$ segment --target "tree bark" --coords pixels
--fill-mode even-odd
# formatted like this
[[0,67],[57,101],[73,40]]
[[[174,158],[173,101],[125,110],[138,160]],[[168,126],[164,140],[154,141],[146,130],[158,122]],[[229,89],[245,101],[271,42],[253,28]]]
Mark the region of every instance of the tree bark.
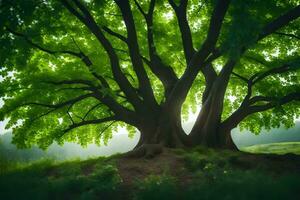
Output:
[[231,132],[232,128],[228,128],[221,125],[220,124],[218,133],[219,137],[219,141],[220,147],[224,149],[228,149],[232,150],[237,151],[239,150],[233,140],[232,135],[231,137]]
[[175,148],[187,146],[187,136],[183,130],[181,124],[181,119],[180,110],[177,110],[177,112],[174,112],[176,109],[169,110],[169,108],[164,108],[160,113],[155,115],[149,116],[149,114],[144,118],[141,121],[139,126],[137,126],[140,132],[140,138],[136,146],[131,153],[125,154],[134,157],[153,157],[153,154],[157,154],[162,152],[161,148],[165,147],[170,148]]
[[154,117],[150,120],[149,119],[145,120],[139,128],[140,134],[141,134],[140,139],[137,145],[137,147],[138,147],[144,144],[160,144],[163,146],[173,148],[181,146],[184,146],[184,136],[185,134],[181,126],[180,116],[178,113],[177,117],[174,113],[171,114],[166,112],[162,112],[160,116]]
[[190,145],[194,146],[198,145],[202,145],[213,148],[217,148],[234,150],[234,151],[238,150],[238,149],[232,138],[231,133],[231,129],[227,129],[223,127],[221,123],[210,124],[209,122],[204,122],[204,125],[196,127],[195,125],[196,129],[193,129],[189,138],[191,142],[190,141]]

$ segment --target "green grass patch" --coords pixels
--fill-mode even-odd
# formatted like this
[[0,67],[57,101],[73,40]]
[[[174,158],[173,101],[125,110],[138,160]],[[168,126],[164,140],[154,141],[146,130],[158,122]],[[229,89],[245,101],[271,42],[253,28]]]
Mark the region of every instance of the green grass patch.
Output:
[[186,188],[184,192],[184,199],[193,200],[221,200],[219,199],[234,200],[238,199],[249,200],[257,199],[264,200],[273,200],[296,199],[299,197],[299,190],[300,178],[299,174],[282,176],[283,177],[274,177],[267,173],[255,170],[243,171],[237,170],[223,171],[212,170],[214,171],[210,171],[210,178],[203,179],[198,179],[198,181],[193,182],[190,187]]
[[246,152],[253,153],[273,154],[277,154],[281,155],[289,153],[300,155],[300,142],[282,142],[280,143],[275,143],[265,144],[255,145],[247,147],[242,148],[241,150]]
[[[42,199],[91,200],[97,199],[148,200],[162,199],[167,200],[217,200],[221,199],[230,200],[251,200],[255,199],[268,200],[291,199],[300,199],[299,187],[300,183],[300,174],[296,167],[300,162],[297,156],[262,155],[211,149],[199,146],[191,149],[176,149],[147,161],[148,165],[140,168],[136,167],[137,162],[147,162],[141,158],[136,159],[132,158],[120,158],[119,154],[108,158],[100,158],[85,160],[76,160],[58,163],[51,160],[44,160],[37,162],[24,164],[8,162],[1,162],[3,170],[0,176],[0,198],[7,200],[29,199],[34,200]],[[169,170],[162,170],[156,175],[158,165],[162,169],[165,165]],[[129,184],[124,177],[131,177],[135,180]],[[168,159],[173,164],[168,166]],[[165,155],[170,156],[166,159]],[[122,180],[121,174],[124,176]]]
[[136,183],[136,188],[137,188],[134,195],[134,199],[137,200],[151,200],[172,199],[177,199],[179,193],[178,188],[178,186],[176,178],[165,174],[163,175],[151,175],[146,178],[143,180],[138,180]]
[[114,163],[102,158],[98,159],[83,161],[73,161],[61,163],[56,163],[49,161],[43,161],[18,167],[13,170],[9,170],[0,175],[0,193],[1,199],[11,200],[12,199],[29,199],[33,200],[38,199],[112,199],[118,199],[122,195],[118,191],[121,181],[118,171]]

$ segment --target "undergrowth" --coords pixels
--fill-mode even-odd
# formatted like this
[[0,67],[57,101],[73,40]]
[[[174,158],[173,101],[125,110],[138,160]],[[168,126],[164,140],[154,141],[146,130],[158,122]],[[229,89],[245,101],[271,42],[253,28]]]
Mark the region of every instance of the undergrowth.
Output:
[[[283,167],[287,163],[281,163],[281,167],[275,166],[268,166],[277,169],[276,173],[264,167],[271,163],[260,163],[247,158],[243,153],[208,149],[203,147],[186,150],[178,149],[173,151],[173,154],[180,157],[183,163],[185,176],[173,175],[167,170],[162,174],[150,174],[144,178],[137,179],[133,185],[127,185],[123,181],[118,170],[116,163],[118,156],[114,156],[109,158],[100,158],[83,161],[78,160],[60,163],[49,160],[45,160],[35,163],[22,164],[18,163],[1,162],[0,187],[0,198],[6,200],[17,199],[28,199],[32,200],[39,199],[56,199],[89,200],[98,199],[109,200],[114,199],[155,200],[161,199],[168,200],[223,200],[251,200],[255,199],[266,200],[295,199],[300,199],[300,173],[291,172]],[[191,181],[186,181],[184,177],[190,177]],[[241,157],[246,161],[240,161]],[[167,163],[160,163],[163,166]],[[282,171],[277,173],[278,169]]]

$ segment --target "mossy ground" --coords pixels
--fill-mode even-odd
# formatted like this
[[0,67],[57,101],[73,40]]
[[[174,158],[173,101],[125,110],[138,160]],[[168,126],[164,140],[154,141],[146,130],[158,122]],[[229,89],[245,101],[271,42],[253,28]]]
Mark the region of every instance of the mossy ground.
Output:
[[126,158],[118,155],[107,158],[100,158],[83,161],[78,160],[61,163],[57,163],[48,160],[26,165],[17,165],[1,162],[0,189],[0,197],[5,200],[16,199],[102,199],[106,200],[117,199],[133,199],[137,200],[174,199],[202,200],[219,199],[233,200],[240,199],[246,200],[261,199],[300,199],[300,157],[295,155],[261,155],[210,149],[202,147],[191,149],[164,149],[163,153],[151,159],[137,158]]

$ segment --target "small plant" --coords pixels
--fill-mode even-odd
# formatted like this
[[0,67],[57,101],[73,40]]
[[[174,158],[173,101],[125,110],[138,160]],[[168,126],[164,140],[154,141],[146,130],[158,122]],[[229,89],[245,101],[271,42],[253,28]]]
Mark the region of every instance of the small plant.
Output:
[[137,191],[135,194],[135,200],[156,200],[165,199],[163,200],[171,199],[173,200],[178,199],[177,186],[176,182],[177,182],[175,178],[167,175],[160,175],[162,176],[154,175],[150,175],[142,181],[137,181],[136,186],[137,184]]
[[201,156],[200,154],[195,152],[196,153],[191,153],[186,155],[185,158],[187,168],[192,171],[196,171],[203,168],[206,165],[207,161],[205,158],[206,157]]
[[[183,155],[185,162],[186,166],[190,171],[205,170],[211,169],[214,168],[220,168],[227,167],[226,165],[228,164],[226,158],[224,157],[220,157],[220,156],[217,152],[208,149],[205,153],[203,150],[204,149],[200,147],[193,151],[185,154]],[[200,148],[200,152],[199,153],[199,148]]]
[[92,183],[91,187],[93,188],[92,190],[95,194],[97,196],[102,198],[100,199],[114,199],[119,198],[118,196],[120,195],[118,191],[119,188],[122,181],[117,169],[116,166],[112,165],[107,165],[103,166],[98,170],[94,171],[92,175],[91,173],[90,179]]

